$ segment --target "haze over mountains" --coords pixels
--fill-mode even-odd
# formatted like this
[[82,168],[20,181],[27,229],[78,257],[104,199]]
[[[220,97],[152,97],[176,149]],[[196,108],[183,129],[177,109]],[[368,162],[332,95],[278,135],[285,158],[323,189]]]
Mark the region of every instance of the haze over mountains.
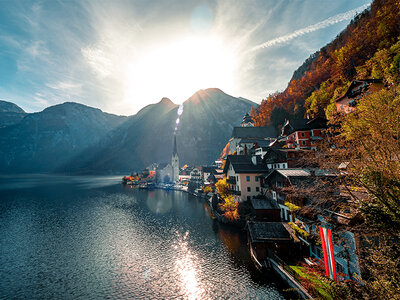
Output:
[[[46,172],[73,173],[112,173],[129,172],[142,169],[153,162],[169,162],[171,158],[173,136],[176,123],[178,106],[166,97],[159,102],[145,107],[135,115],[128,117],[105,113],[98,109],[72,102],[68,102],[50,107],[38,113],[27,114],[15,104],[8,102],[0,102],[0,173],[23,173]],[[216,159],[230,136],[233,127],[239,125],[244,114],[257,104],[245,99],[232,97],[217,89],[205,89],[197,92],[184,102],[184,109],[176,134],[181,164],[207,164]]]

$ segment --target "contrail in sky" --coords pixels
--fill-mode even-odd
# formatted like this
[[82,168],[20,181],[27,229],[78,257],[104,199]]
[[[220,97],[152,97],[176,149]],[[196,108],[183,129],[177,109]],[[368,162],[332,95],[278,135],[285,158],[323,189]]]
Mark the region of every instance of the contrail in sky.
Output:
[[370,6],[370,4],[367,4],[341,14],[336,15],[310,26],[294,31],[294,32],[268,41],[252,48],[250,51],[255,51],[263,48],[267,48],[275,45],[287,42],[293,39],[315,31],[325,28],[340,22],[352,19],[357,13],[361,12],[366,9]]

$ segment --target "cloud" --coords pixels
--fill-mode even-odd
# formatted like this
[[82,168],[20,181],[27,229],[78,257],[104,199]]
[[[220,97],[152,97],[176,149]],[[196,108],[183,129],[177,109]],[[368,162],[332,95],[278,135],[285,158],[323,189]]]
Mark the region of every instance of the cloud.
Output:
[[275,45],[285,43],[296,38],[315,31],[325,28],[338,23],[352,19],[356,14],[361,12],[366,9],[370,6],[370,4],[366,4],[355,9],[348,11],[344,13],[338,14],[315,24],[295,31],[289,34],[284,35],[273,39],[256,46],[249,50],[252,51],[256,51],[265,48],[271,47]]
[[67,93],[74,95],[80,95],[82,90],[82,85],[81,83],[77,83],[70,81],[57,81],[59,82],[51,83],[46,83],[46,86],[56,91]]
[[25,48],[26,53],[30,55],[31,57],[35,58],[41,56],[46,56],[50,54],[49,50],[48,50],[44,41],[35,41]]

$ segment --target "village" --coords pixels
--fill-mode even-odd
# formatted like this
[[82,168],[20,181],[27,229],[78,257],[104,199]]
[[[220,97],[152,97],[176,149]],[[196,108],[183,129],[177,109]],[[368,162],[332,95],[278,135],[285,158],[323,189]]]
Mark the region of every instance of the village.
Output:
[[[360,250],[366,242],[363,238],[346,229],[347,224],[356,222],[356,214],[345,204],[353,201],[351,194],[332,185],[339,172],[346,172],[347,162],[341,162],[333,172],[318,168],[314,162],[318,148],[329,138],[327,120],[323,118],[286,120],[283,125],[280,133],[273,127],[255,127],[252,117],[247,113],[239,127],[233,128],[231,137],[220,159],[210,166],[180,167],[175,134],[171,164],[153,164],[139,174],[135,173],[122,179],[125,184],[136,185],[144,189],[158,188],[184,191],[204,199],[210,207],[213,218],[221,222],[247,231],[249,250],[256,266],[261,269],[274,270],[305,298],[310,297],[310,289],[306,284],[316,282],[326,288],[319,280],[315,270],[334,281],[350,280],[360,282],[362,275],[360,263]],[[336,100],[337,111],[342,114],[348,114],[356,109],[357,101],[370,92],[382,87],[381,80],[354,80],[344,95]],[[327,196],[332,201],[341,202],[340,209],[333,205],[321,206],[322,198]],[[319,206],[319,213],[312,213],[314,206]],[[306,276],[308,268],[315,269]]]

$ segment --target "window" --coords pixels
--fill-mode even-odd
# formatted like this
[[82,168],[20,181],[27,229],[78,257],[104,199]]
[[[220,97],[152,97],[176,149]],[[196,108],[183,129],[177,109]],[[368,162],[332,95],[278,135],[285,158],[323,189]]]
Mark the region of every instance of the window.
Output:
[[247,187],[247,192],[251,192],[251,187]]
[[277,199],[276,194],[276,192],[274,191],[272,191],[272,195],[273,199],[277,200],[275,199]]
[[247,200],[250,200],[250,196],[247,196]]
[[302,141],[302,145],[306,145],[306,141]]
[[258,182],[259,181],[257,176],[255,176],[255,181]]
[[250,181],[250,176],[246,176],[246,181],[250,182],[248,181]]
[[301,132],[301,137],[305,137],[305,133],[303,132]]
[[256,192],[259,192],[259,187],[256,187]]

